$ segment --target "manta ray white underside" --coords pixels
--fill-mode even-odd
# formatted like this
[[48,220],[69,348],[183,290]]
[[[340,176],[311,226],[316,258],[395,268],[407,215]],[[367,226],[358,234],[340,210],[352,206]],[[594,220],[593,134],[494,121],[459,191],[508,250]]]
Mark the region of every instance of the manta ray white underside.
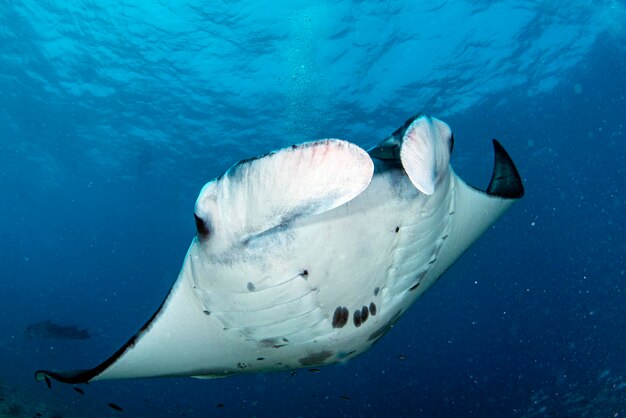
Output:
[[237,163],[222,176],[204,185],[195,207],[197,234],[192,242],[179,275],[163,304],[135,336],[104,362],[92,369],[69,371],[36,371],[36,378],[50,383],[50,377],[69,384],[109,379],[170,376],[221,377],[236,374],[290,369],[335,363],[355,357],[370,348],[488,227],[523,195],[523,184],[509,155],[494,139],[495,161],[493,176],[486,192],[475,189],[456,176],[449,163],[454,140],[449,126],[439,120],[419,114],[369,152],[343,140],[327,139],[297,145]]

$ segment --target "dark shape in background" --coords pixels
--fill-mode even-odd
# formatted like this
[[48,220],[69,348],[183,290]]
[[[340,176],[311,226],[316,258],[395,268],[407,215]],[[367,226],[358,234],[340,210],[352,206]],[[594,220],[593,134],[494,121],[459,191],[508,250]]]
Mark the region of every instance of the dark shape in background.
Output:
[[89,339],[91,336],[87,329],[81,329],[74,325],[59,325],[48,320],[29,325],[24,332],[30,338],[55,339],[65,339],[82,340]]

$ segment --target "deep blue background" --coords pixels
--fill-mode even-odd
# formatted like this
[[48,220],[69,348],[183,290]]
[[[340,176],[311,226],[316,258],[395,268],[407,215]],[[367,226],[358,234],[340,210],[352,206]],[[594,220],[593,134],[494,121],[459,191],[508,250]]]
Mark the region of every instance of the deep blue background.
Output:
[[[626,414],[626,235],[625,226],[626,6],[620,1],[584,2],[441,2],[424,6],[390,2],[276,3],[271,7],[242,2],[192,2],[122,2],[114,7],[105,2],[22,1],[0,6],[0,263],[2,270],[0,340],[0,409],[19,402],[24,413],[62,411],[65,416],[117,416],[105,403],[118,402],[129,416],[565,416]],[[303,140],[338,136],[368,148],[419,110],[448,121],[455,132],[454,169],[473,184],[486,185],[491,171],[490,137],[498,137],[516,161],[526,184],[526,197],[508,213],[403,318],[372,350],[346,365],[323,368],[321,373],[282,373],[215,380],[171,379],[104,382],[87,386],[85,397],[58,383],[50,390],[32,379],[36,368],[74,368],[94,365],[116,350],[156,309],[176,277],[194,231],[193,204],[202,185],[240,159]],[[51,341],[25,338],[25,326],[46,319],[89,328],[94,337],[87,341]]]

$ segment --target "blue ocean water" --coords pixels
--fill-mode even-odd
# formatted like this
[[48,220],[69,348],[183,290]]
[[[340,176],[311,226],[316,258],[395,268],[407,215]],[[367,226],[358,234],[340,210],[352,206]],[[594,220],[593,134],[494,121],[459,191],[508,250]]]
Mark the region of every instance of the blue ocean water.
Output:
[[[626,182],[626,4],[622,1],[453,1],[423,2],[287,1],[267,3],[243,1],[23,1],[0,4],[0,264],[2,272],[0,339],[0,413],[15,416],[119,416],[107,403],[122,405],[125,416],[286,416],[521,416],[626,416],[626,226],[624,221]],[[86,386],[84,396],[57,382],[50,390],[32,377],[36,368],[79,368],[97,365],[133,335],[154,312],[173,283],[194,232],[193,205],[201,186],[236,162],[295,142],[337,136],[367,148],[377,143],[419,110],[449,122],[455,132],[454,169],[472,184],[486,185],[491,171],[491,137],[497,137],[512,155],[525,181],[526,196],[474,245],[375,347],[347,364],[322,368],[320,373],[275,373],[214,380],[164,379],[101,382]],[[26,326],[46,320],[88,328],[93,336],[85,341],[26,338]]]

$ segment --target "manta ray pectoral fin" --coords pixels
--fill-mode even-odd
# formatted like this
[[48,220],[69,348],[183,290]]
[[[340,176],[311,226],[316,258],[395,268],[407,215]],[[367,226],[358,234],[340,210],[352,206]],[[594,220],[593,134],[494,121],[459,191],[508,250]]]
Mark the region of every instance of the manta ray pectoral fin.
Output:
[[303,216],[315,215],[337,207],[351,200],[367,188],[373,175],[373,163],[366,151],[346,141],[334,139],[326,139],[301,144],[279,150],[261,157],[242,161],[233,166],[225,175],[206,184],[197,199],[195,213],[199,237],[204,238],[216,233],[222,242],[230,242],[259,234]]
[[[438,258],[443,266],[449,266],[509,208],[515,202],[525,194],[521,178],[510,156],[498,141],[494,139],[494,165],[492,177],[486,191],[482,191],[466,183],[453,173],[452,178],[454,190],[454,204],[450,214],[451,220],[449,231]],[[437,278],[443,271],[434,273]]]
[[236,365],[240,355],[239,346],[232,348],[226,348],[224,328],[220,321],[204,310],[196,294],[190,277],[193,273],[200,248],[194,240],[185,259],[182,269],[177,280],[163,303],[140,330],[107,359],[92,369],[69,371],[58,371],[38,370],[34,377],[39,381],[45,381],[49,384],[51,378],[66,383],[85,383],[102,380],[130,378],[192,376],[219,377],[230,375],[236,371]]

